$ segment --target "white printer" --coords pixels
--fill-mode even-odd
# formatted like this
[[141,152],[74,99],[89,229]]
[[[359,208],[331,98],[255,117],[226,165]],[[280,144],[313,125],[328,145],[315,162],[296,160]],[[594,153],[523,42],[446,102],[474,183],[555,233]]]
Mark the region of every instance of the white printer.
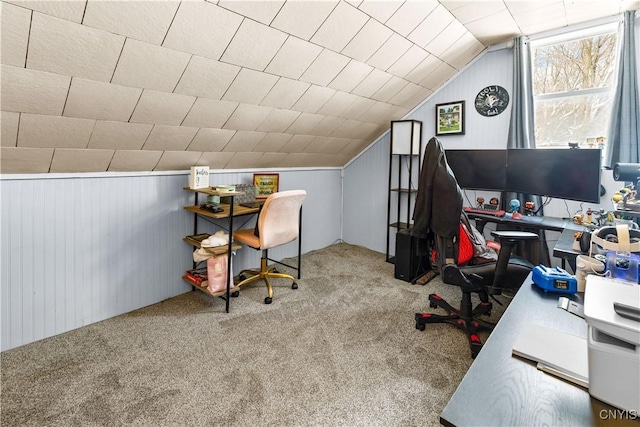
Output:
[[590,274],[586,279],[586,287],[584,297],[584,316],[588,326],[588,357],[589,391],[591,396],[624,410],[640,412],[640,318],[636,318],[640,312],[640,284],[616,280]]

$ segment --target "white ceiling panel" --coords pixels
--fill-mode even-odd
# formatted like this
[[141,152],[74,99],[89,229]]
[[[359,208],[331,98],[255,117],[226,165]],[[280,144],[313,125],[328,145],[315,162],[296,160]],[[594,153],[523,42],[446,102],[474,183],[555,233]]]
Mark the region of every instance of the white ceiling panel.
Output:
[[161,1],[89,1],[84,12],[83,25],[103,30],[158,45],[161,44],[175,14],[180,2],[175,0],[165,0]]
[[287,35],[266,25],[247,19],[245,19],[222,56],[220,61],[227,62],[261,71],[265,69],[268,64],[272,60],[287,38]]
[[436,70],[436,69],[444,62],[433,55],[430,55],[424,60],[406,76],[406,79],[414,83],[419,84],[430,74]]
[[403,5],[403,0],[391,0],[369,1],[364,0],[358,7],[359,9],[380,22],[384,23]]
[[69,117],[90,118],[95,119],[121,121],[126,122],[128,121],[142,93],[142,89],[123,86],[73,77],[63,115]]
[[17,136],[20,113],[2,111],[0,114],[0,125],[1,129],[0,138],[0,145],[3,147],[15,147],[17,144]]
[[277,28],[285,32],[296,36],[305,40],[309,40],[322,24],[336,6],[337,1],[306,1],[288,1],[284,4],[271,24],[272,27]]
[[31,12],[27,9],[22,8],[1,2],[0,7],[0,57],[1,63],[19,67],[25,66],[29,30],[31,23]]
[[266,118],[258,126],[255,130],[263,132],[278,133],[284,132],[297,118],[301,114],[300,112],[283,109],[274,108]]
[[[260,142],[254,149],[254,151],[259,152],[277,152],[294,136],[290,134],[278,133],[268,133]],[[279,156],[282,157],[282,155]]]
[[[401,119],[477,58],[489,45],[506,42],[521,34],[531,34],[640,7],[640,0],[330,0],[236,0],[65,1],[0,1],[0,97],[3,148],[38,147],[29,152],[13,151],[14,166],[2,161],[5,170],[49,171],[55,148],[115,152],[108,164],[97,153],[86,155],[91,168],[114,170],[163,170],[187,167],[195,163],[215,167],[277,167],[313,165],[343,165],[387,129],[391,120]],[[75,163],[83,159],[71,152],[64,154]],[[65,169],[63,157],[58,157],[54,168]],[[25,158],[38,163],[25,168]]]
[[255,166],[262,156],[262,153],[254,152],[235,152],[231,158],[230,158],[225,167],[230,169],[251,168],[255,167]]
[[191,55],[151,44],[131,39],[127,39],[111,82],[122,85],[168,92],[173,92],[188,63]]
[[364,25],[368,21],[368,16],[356,8],[344,2],[340,2],[321,26],[311,39],[311,41],[334,51],[339,52],[346,46]]
[[329,84],[345,67],[349,63],[350,59],[343,55],[339,54],[327,49],[324,49],[313,63],[309,67],[301,77],[301,80],[319,85],[325,86]]
[[299,134],[310,135],[313,128],[319,124],[325,116],[317,114],[307,113],[301,113],[292,124],[286,131],[286,133],[295,134]]
[[187,126],[206,128],[221,128],[238,106],[238,103],[219,100],[215,100],[204,98],[198,98],[182,123],[182,125]]
[[227,152],[223,152],[218,152],[212,153],[206,152],[202,153],[202,155],[195,164],[200,165],[208,165],[214,169],[221,169],[226,168],[226,166],[231,159],[235,153]]
[[504,10],[490,16],[467,23],[465,27],[485,46],[496,44],[509,40],[520,33],[520,29],[514,20],[512,15],[508,10]]
[[56,74],[2,65],[0,69],[0,104],[2,111],[8,111],[44,114],[61,115],[72,78]]
[[152,130],[142,148],[143,150],[162,151],[185,151],[198,131],[198,128],[182,126],[175,126],[155,125]]
[[262,132],[250,131],[237,131],[228,143],[223,149],[223,151],[231,152],[252,151],[255,146],[265,137],[266,133]]
[[293,137],[286,142],[280,150],[281,153],[300,153],[304,152],[305,148],[315,139],[315,136],[307,135],[293,135]]
[[266,68],[265,71],[274,74],[294,79],[298,79],[302,75],[318,56],[323,49],[321,47],[296,37],[289,36],[273,59]]
[[54,150],[53,148],[28,148],[2,147],[0,150],[0,171],[4,174],[35,173],[45,173],[49,172]]
[[316,112],[319,114],[340,117],[345,110],[359,97],[359,96],[344,92],[338,91],[322,106],[322,108]]
[[201,128],[195,136],[187,148],[189,151],[210,152],[216,152],[221,151],[231,139],[236,132],[235,130],[219,129]]
[[163,43],[163,46],[185,52],[191,53],[213,59],[218,60],[238,29],[243,19],[240,15],[229,11],[208,2],[200,1],[182,1],[180,6]]
[[351,92],[355,94],[366,97],[370,97],[376,92],[387,82],[391,79],[392,75],[381,70],[374,68],[372,72]]
[[107,170],[114,172],[145,171],[149,171],[154,170],[163,152],[157,151],[135,150],[120,150],[115,152]]
[[87,148],[90,136],[95,125],[95,120],[62,117],[58,116],[27,114],[21,114],[18,137],[18,147],[25,147],[56,148]]
[[65,75],[87,78],[100,81],[110,81],[124,43],[125,38],[107,32],[38,13],[34,13],[32,19],[27,61],[27,67],[34,69]]
[[114,150],[86,150],[61,148],[55,150],[51,164],[50,173],[89,172],[101,172],[107,170],[114,154]]
[[222,99],[229,101],[252,104],[260,104],[261,102],[277,82],[278,77],[273,75],[252,70],[246,68],[242,68],[238,75],[225,94]]
[[89,149],[140,150],[141,149],[150,133],[154,125],[148,124],[127,123],[118,121],[104,121],[98,120],[91,135],[88,146]]
[[[467,2],[463,7],[455,7],[455,1],[443,2],[443,3],[450,11],[457,20],[466,25],[467,23],[478,21],[496,14],[508,11],[505,4],[501,1],[480,2],[474,1]],[[453,7],[449,7],[450,4]]]
[[397,34],[393,34],[383,45],[382,47],[367,60],[367,64],[382,70],[386,70],[392,65],[403,55],[407,52],[412,45],[412,43],[403,37]]
[[531,9],[531,10],[513,15],[521,31],[525,34],[533,34],[555,28],[563,27],[568,25],[566,16],[564,12],[564,2],[554,3],[542,8]]
[[244,130],[253,131],[265,120],[274,109],[271,107],[265,107],[256,105],[244,104],[240,104],[223,126],[226,129]]
[[227,90],[239,72],[241,68],[236,66],[198,56],[192,56],[174,92],[187,95],[198,96],[214,99],[220,99]]
[[186,151],[164,151],[162,154],[154,170],[187,170],[196,163],[201,156],[202,153]]
[[352,60],[345,67],[328,86],[337,90],[345,92],[350,92],[368,76],[373,71],[373,67],[358,61]]
[[439,5],[407,36],[408,39],[419,46],[424,48],[455,19],[451,13],[447,9],[440,5]]
[[144,90],[136,107],[130,119],[131,122],[144,123],[150,123],[170,125],[180,125],[196,100],[196,97],[149,90]]
[[464,67],[479,54],[484,50],[484,46],[469,32],[465,31],[463,35],[444,52],[440,56],[440,58],[453,67],[459,70]]
[[388,72],[402,78],[404,78],[430,55],[423,49],[416,45],[412,44],[408,51],[403,54],[392,66],[387,69]]
[[342,51],[343,54],[359,61],[364,62],[372,56],[392,35],[393,31],[374,19],[369,19],[363,27],[353,38]]
[[242,1],[233,0],[229,1],[219,1],[218,5],[222,7],[233,11],[241,15],[245,16],[262,23],[268,25],[270,24],[285,2],[272,0],[266,1],[256,1],[244,0]]
[[383,102],[387,102],[400,92],[409,82],[403,79],[396,76],[392,76],[390,80],[386,83],[376,92],[372,96],[373,99]]
[[440,58],[442,58],[449,48],[468,31],[466,29],[460,22],[454,20],[446,27],[444,31],[437,36],[425,46],[426,50]]
[[438,5],[437,0],[427,0],[413,1],[405,1],[398,9],[385,23],[388,27],[392,29],[397,33],[405,37],[419,25]]
[[306,91],[310,88],[311,84],[281,77],[265,97],[260,104],[262,105],[285,109],[290,109]]
[[65,1],[37,0],[3,0],[3,2],[13,3],[19,6],[69,21],[77,23],[81,23],[84,14],[86,2],[85,0]]
[[316,85],[312,85],[296,103],[292,108],[295,110],[312,113],[315,113],[337,92],[333,89]]

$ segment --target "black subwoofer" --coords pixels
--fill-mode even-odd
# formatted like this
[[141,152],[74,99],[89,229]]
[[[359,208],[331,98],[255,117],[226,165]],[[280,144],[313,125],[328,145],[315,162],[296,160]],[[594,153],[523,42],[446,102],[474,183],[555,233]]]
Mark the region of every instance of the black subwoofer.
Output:
[[394,277],[407,282],[411,282],[425,272],[428,266],[423,257],[418,255],[417,246],[417,239],[411,235],[409,229],[404,229],[399,231],[396,235],[395,268],[395,272]]

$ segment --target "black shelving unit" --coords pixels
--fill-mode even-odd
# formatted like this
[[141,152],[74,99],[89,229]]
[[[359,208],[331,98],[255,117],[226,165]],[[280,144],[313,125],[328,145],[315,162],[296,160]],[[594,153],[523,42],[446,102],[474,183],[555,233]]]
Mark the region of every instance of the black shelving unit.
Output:
[[390,141],[388,210],[386,254],[386,262],[395,263],[395,238],[398,231],[410,228],[412,224],[412,217],[421,162],[422,140],[421,132],[422,122],[417,120],[400,120],[391,122]]

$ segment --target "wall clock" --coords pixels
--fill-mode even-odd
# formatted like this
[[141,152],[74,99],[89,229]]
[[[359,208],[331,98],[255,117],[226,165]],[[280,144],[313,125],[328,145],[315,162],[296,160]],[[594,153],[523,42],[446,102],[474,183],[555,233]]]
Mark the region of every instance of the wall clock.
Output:
[[476,95],[475,102],[475,109],[481,115],[489,117],[501,114],[506,108],[509,102],[509,95],[506,89],[500,86],[495,85],[491,86],[488,86],[483,89]]

